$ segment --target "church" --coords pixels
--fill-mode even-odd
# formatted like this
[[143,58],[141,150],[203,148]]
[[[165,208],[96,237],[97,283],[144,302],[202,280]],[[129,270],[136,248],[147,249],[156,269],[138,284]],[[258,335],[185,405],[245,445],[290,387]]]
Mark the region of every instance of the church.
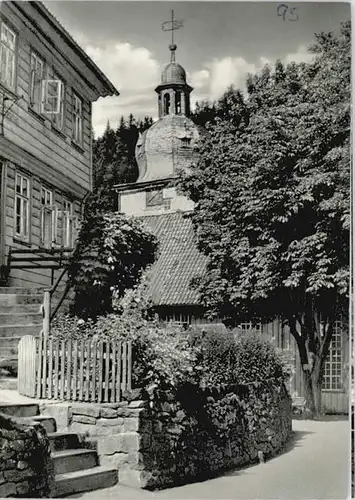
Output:
[[151,293],[156,311],[162,319],[179,321],[189,323],[203,320],[203,311],[196,293],[190,286],[190,282],[194,275],[204,270],[205,260],[196,247],[191,223],[186,215],[193,210],[193,202],[177,192],[175,185],[177,173],[180,169],[188,169],[198,160],[201,138],[205,132],[203,128],[196,126],[190,118],[190,95],[193,89],[186,81],[186,73],[183,67],[175,61],[176,44],[170,44],[171,61],[163,70],[160,83],[155,90],[158,98],[158,120],[139,137],[136,147],[136,156],[139,172],[137,182],[115,186],[119,197],[118,206],[122,213],[139,217],[154,231],[160,243],[160,255],[154,267],[151,285]]
[[[139,137],[136,147],[136,156],[139,172],[138,180],[133,183],[116,185],[119,211],[128,215],[139,217],[156,236],[159,242],[159,255],[153,266],[150,281],[150,294],[153,300],[154,310],[162,320],[191,324],[201,323],[205,324],[209,322],[204,316],[204,310],[195,291],[191,286],[191,282],[195,276],[204,273],[207,258],[198,251],[191,221],[187,216],[194,208],[193,202],[178,192],[175,186],[178,170],[192,168],[198,159],[201,146],[201,140],[206,132],[203,128],[194,124],[190,117],[190,96],[193,89],[187,82],[185,69],[176,62],[176,46],[173,42],[169,47],[171,55],[170,63],[163,70],[160,83],[156,88],[159,119]],[[346,367],[349,361],[349,345],[343,330],[343,324],[337,323],[325,368],[322,396],[322,404],[329,413],[348,413],[348,371]],[[249,322],[241,323],[240,329],[246,331],[253,329],[270,340],[277,347],[289,352],[294,361],[294,374],[291,384],[292,396],[302,396],[304,392],[302,371],[296,343],[287,326],[278,319],[269,324],[261,324],[254,328]]]

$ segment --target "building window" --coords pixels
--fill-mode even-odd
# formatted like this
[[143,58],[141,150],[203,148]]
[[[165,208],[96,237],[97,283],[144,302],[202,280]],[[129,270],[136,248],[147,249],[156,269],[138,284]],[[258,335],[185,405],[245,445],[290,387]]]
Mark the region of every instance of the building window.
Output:
[[30,105],[37,113],[41,113],[42,93],[42,83],[44,79],[44,62],[36,53],[32,52],[31,55],[31,70],[30,93]]
[[343,389],[342,373],[343,361],[342,351],[343,347],[342,338],[343,340],[342,324],[339,320],[335,324],[334,332],[332,338],[327,358],[325,362],[324,373],[323,385],[323,389],[328,390],[333,390],[338,391]]
[[73,210],[73,204],[67,200],[64,200],[63,205],[63,209],[62,232],[62,243],[63,247],[68,248],[72,248],[74,243]]
[[163,191],[161,190],[152,190],[146,192],[146,207],[149,208],[154,207],[158,207],[162,206],[164,202],[163,199]]
[[8,88],[14,89],[15,87],[16,54],[16,34],[3,22],[1,23],[0,66],[0,79]]
[[83,140],[82,139],[82,131],[83,127],[82,126],[83,122],[82,109],[82,101],[77,95],[73,94],[73,122],[72,137],[75,143],[79,144],[77,145],[82,145]]
[[57,211],[56,207],[53,203],[53,193],[48,189],[42,186],[41,195],[41,243],[44,248],[51,248],[56,241],[57,231]]
[[28,241],[29,239],[29,208],[30,200],[29,183],[29,179],[21,174],[17,173],[16,172],[15,189],[15,236],[23,240]]
[[42,91],[42,113],[46,115],[56,129],[63,132],[64,122],[64,116],[65,110],[64,106],[65,102],[65,86],[61,79],[53,72],[49,80],[43,80]]
[[252,322],[244,322],[239,325],[240,330],[243,332],[249,333],[250,332],[255,332],[259,334],[262,332],[262,326],[260,323],[255,325],[252,324]]

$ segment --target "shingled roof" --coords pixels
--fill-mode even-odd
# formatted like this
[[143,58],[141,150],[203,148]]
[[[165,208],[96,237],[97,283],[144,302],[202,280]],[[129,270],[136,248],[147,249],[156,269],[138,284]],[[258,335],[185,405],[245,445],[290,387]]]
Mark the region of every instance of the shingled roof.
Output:
[[146,216],[141,219],[150,229],[156,236],[159,242],[159,256],[152,269],[152,273],[150,291],[154,304],[159,306],[199,305],[198,294],[190,286],[192,278],[199,274],[204,272],[206,263],[206,258],[198,251],[192,226],[191,220],[185,217],[181,212],[158,215]]

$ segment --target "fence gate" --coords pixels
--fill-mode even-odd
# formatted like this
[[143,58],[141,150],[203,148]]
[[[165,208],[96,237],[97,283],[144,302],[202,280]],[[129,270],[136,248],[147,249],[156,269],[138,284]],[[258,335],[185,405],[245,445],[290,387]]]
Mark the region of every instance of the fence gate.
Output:
[[23,395],[30,397],[35,397],[36,393],[36,361],[37,341],[35,337],[27,334],[26,336],[22,337],[19,343],[18,350],[18,392]]

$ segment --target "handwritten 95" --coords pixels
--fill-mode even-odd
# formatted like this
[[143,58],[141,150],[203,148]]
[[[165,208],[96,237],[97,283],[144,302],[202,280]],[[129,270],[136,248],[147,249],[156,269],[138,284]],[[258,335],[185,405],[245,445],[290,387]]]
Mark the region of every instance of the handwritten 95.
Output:
[[297,21],[299,18],[296,7],[290,7],[286,4],[279,4],[277,7],[277,15],[283,19],[285,21]]

